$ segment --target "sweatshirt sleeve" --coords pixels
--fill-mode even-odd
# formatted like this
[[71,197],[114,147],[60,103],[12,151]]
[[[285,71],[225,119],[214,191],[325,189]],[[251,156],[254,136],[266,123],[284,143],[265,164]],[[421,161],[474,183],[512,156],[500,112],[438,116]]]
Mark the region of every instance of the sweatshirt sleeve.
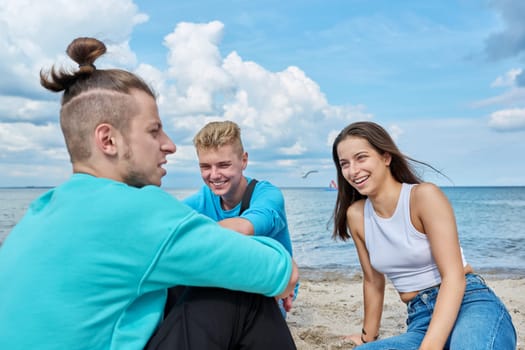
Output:
[[282,245],[272,238],[245,236],[221,227],[217,223],[203,215],[197,213],[175,199],[172,203],[173,210],[158,212],[153,219],[156,233],[165,237],[158,246],[143,279],[142,288],[152,289],[165,288],[177,285],[204,286],[225,288],[274,296],[281,294],[287,286],[292,270],[292,263],[290,255]]

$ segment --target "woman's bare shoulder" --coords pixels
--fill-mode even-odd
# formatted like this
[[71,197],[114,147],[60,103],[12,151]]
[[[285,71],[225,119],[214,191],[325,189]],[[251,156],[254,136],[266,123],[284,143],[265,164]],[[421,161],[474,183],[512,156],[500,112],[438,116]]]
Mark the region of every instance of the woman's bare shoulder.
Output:
[[436,208],[437,205],[445,205],[449,202],[444,192],[436,185],[432,183],[425,182],[417,185],[412,189],[411,198],[411,202],[414,208],[426,208],[432,210],[432,208]]
[[412,196],[416,198],[422,199],[435,196],[436,195],[442,195],[442,192],[440,188],[436,185],[432,183],[428,182],[426,182],[415,185],[412,190]]
[[357,216],[363,216],[364,212],[364,209],[365,199],[360,199],[349,206],[347,210],[347,216],[348,218],[352,217],[354,218]]
[[364,208],[365,200],[361,199],[353,203],[348,207],[347,212],[347,223],[350,230],[355,239],[356,234],[361,237],[361,231],[363,230],[364,220]]

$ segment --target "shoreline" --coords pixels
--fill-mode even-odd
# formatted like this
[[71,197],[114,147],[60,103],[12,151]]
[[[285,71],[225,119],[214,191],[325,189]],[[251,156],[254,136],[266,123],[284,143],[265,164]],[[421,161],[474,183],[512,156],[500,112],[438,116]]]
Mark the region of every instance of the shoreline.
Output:
[[[360,275],[349,275],[341,271],[321,271],[310,269],[301,270],[301,272],[299,293],[287,318],[288,325],[297,345],[297,350],[328,350],[351,349],[355,347],[352,342],[344,339],[345,335],[361,332],[363,310],[362,303],[362,279]],[[488,273],[478,272],[506,305],[512,318],[518,337],[517,350],[525,350],[525,304],[525,293],[519,293],[525,290],[525,277],[521,276],[506,277],[497,273]],[[406,307],[401,301],[391,283],[387,281],[384,306],[380,333],[382,338],[388,337],[402,333],[405,329]]]
[[[361,281],[361,273],[360,266],[334,266],[323,268],[325,267],[301,267],[299,263],[300,279],[312,281],[320,281],[341,279],[346,280]],[[512,280],[525,278],[525,268],[511,268],[501,267],[486,269],[488,268],[477,268],[473,265],[474,273],[481,275],[488,280],[503,280],[510,279]]]

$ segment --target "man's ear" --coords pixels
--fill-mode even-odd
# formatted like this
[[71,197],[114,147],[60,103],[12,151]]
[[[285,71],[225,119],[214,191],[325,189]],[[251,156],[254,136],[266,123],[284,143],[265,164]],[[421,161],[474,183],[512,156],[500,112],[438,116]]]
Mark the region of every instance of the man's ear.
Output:
[[96,147],[100,150],[105,154],[113,156],[117,154],[116,131],[112,125],[105,123],[103,123],[98,125],[95,129],[95,141]]
[[248,152],[244,152],[242,156],[242,170],[245,170],[247,166],[248,162]]

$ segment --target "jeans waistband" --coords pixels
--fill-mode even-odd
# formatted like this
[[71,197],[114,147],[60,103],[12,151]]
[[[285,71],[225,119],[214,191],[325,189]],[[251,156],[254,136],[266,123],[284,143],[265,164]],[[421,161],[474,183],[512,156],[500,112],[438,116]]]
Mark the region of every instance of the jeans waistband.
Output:
[[465,275],[467,285],[468,284],[474,282],[480,283],[484,285],[486,285],[486,281],[485,280],[481,275],[474,273],[469,273]]
[[[432,286],[419,291],[417,295],[411,300],[407,304],[407,306],[413,305],[415,303],[423,299],[427,299],[433,295],[437,296],[441,284],[437,284],[439,285]],[[479,284],[486,285],[486,282],[482,276],[475,273],[469,273],[465,275],[466,285],[478,283]]]

